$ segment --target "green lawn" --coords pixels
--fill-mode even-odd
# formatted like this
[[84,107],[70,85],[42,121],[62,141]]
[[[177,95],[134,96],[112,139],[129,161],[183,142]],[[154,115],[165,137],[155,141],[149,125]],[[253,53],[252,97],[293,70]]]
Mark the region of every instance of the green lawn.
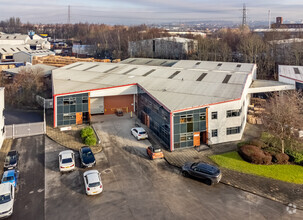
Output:
[[261,176],[275,179],[287,182],[299,184],[303,184],[303,166],[295,165],[258,165],[249,163],[245,161],[241,158],[237,152],[230,152],[222,154],[210,156],[211,159],[220,166],[229,169],[245,173],[257,175]]

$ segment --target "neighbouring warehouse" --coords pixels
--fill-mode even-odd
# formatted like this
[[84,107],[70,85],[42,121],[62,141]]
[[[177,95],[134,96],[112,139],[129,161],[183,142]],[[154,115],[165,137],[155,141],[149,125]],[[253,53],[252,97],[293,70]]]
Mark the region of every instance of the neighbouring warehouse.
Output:
[[256,64],[199,61],[189,60],[171,60],[131,58],[119,63],[94,63],[81,62],[71,64],[53,71],[54,127],[89,122],[93,114],[114,114],[117,108],[123,109],[124,112],[134,112],[141,121],[168,145],[171,151],[187,147],[199,146],[203,144],[211,145],[226,142],[240,140],[246,124],[247,110],[252,93],[258,93],[294,89],[294,85],[272,81],[256,80]]

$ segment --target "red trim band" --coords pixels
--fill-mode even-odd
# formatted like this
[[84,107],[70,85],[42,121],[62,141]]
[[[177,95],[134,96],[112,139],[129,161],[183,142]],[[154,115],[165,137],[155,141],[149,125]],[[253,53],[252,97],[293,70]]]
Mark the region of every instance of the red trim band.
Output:
[[298,82],[303,83],[303,81],[291,78],[283,75],[279,75],[279,78],[281,76],[282,77],[293,80],[296,82]]

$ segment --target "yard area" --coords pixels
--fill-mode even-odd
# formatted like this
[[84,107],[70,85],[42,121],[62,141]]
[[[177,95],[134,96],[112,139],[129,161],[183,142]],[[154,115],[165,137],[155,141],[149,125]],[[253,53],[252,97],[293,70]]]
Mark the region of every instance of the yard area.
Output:
[[210,156],[211,159],[221,167],[237,171],[244,173],[262,176],[264,177],[271,178],[287,182],[298,184],[303,184],[303,167],[298,165],[258,165],[249,163],[243,160],[237,152],[233,150],[233,152],[224,153],[224,154]]

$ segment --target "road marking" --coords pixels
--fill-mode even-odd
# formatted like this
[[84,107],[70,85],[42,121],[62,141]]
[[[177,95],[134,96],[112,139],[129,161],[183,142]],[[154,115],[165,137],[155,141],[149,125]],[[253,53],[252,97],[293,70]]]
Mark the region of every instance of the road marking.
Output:
[[44,191],[44,189],[38,189],[37,192],[40,193]]

